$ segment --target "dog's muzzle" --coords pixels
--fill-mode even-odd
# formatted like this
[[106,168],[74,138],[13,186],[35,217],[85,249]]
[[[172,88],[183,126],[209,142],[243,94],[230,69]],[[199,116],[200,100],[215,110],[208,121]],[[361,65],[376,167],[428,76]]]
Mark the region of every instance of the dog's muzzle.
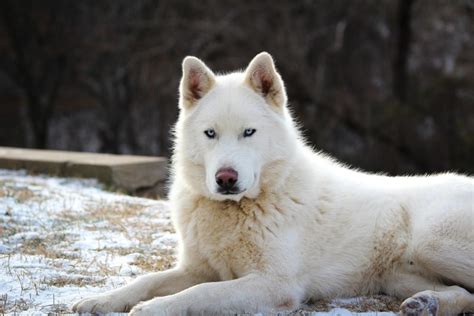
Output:
[[217,190],[219,194],[229,195],[242,193],[239,189],[237,184],[238,180],[238,172],[232,168],[226,167],[228,168],[222,168],[217,171],[215,176],[215,180],[218,186]]

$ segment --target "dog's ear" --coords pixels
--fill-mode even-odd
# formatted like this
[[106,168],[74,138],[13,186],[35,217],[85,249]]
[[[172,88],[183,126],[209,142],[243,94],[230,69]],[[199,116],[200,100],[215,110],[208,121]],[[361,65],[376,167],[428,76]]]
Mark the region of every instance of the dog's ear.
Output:
[[271,55],[266,52],[262,52],[255,56],[248,66],[245,72],[245,83],[249,85],[252,89],[263,97],[268,103],[278,107],[282,107],[286,105],[287,99],[285,88],[282,80],[276,69]]
[[182,67],[183,72],[180,87],[180,103],[179,101],[180,108],[186,109],[191,107],[211,89],[215,82],[215,76],[211,70],[198,58],[192,56],[188,56],[183,60]]

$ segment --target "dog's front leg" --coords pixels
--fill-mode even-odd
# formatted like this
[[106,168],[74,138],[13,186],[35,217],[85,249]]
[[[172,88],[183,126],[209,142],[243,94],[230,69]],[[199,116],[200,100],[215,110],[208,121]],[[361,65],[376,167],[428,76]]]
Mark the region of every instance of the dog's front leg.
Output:
[[256,274],[252,274],[238,279],[227,281],[207,283],[200,284],[188,289],[173,295],[153,299],[147,302],[143,302],[132,309],[130,315],[136,316],[157,315],[164,315],[169,316],[173,315],[216,314],[234,314],[264,312],[280,310],[291,310],[298,306],[301,301],[301,290],[289,280],[267,277]]
[[166,271],[148,274],[139,277],[130,283],[124,286],[99,295],[83,299],[73,305],[72,310],[79,313],[98,313],[121,312],[128,311],[134,306],[140,302],[159,296],[170,295],[202,282],[209,281],[202,276],[204,275],[187,269],[181,268],[177,268]]

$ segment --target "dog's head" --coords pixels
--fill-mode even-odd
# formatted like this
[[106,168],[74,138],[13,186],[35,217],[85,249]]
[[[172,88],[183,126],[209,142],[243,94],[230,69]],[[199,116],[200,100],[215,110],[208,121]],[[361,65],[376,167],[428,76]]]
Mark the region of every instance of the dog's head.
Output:
[[180,116],[176,126],[175,163],[175,172],[190,189],[216,200],[239,200],[243,197],[254,198],[267,186],[276,185],[286,176],[282,166],[290,161],[294,153],[297,136],[297,132],[286,106],[287,98],[283,82],[276,70],[271,56],[264,52],[257,55],[250,63],[245,71],[220,76],[216,76],[202,61],[194,57],[186,57],[183,62],[183,74],[180,86]]

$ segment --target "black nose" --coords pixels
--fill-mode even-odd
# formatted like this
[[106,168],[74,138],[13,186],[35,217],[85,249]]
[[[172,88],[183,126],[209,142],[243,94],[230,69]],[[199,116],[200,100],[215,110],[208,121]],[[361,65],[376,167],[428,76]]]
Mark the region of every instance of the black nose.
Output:
[[238,172],[231,168],[222,168],[217,171],[217,172],[215,176],[216,182],[217,183],[219,187],[219,191],[222,193],[232,193],[232,192],[235,188],[236,184],[238,180]]

